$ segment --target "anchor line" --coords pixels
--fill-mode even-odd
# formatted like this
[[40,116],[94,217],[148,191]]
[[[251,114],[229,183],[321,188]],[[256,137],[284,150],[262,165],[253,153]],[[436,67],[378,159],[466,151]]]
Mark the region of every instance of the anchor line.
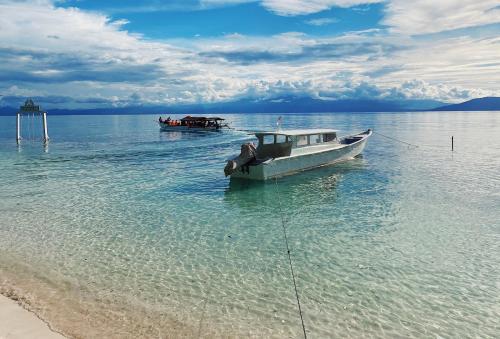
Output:
[[[206,309],[206,308],[208,301],[208,297],[204,299],[203,305],[202,314],[200,318],[199,323],[197,335],[197,338],[201,338],[201,333],[202,327],[204,320]],[[209,291],[210,291],[212,286],[210,284]]]
[[292,262],[288,239],[286,229],[286,225],[283,214],[279,190],[277,177],[275,177],[275,186],[277,194],[281,220],[282,222],[282,228],[286,247],[289,264],[292,277],[297,304],[304,336],[305,339],[307,339],[307,336],[303,316],[298,292],[295,275]]
[[[399,139],[392,137],[388,136],[378,132],[372,131],[375,134],[377,134],[383,137],[397,142],[402,143],[415,148],[420,148],[420,149],[424,148],[431,149],[449,149],[449,147],[448,146],[438,145],[428,145],[424,144],[416,145]],[[455,151],[454,151],[454,153],[459,153]]]
[[419,146],[408,142],[403,141],[393,137],[388,136],[378,132],[372,130],[372,133],[379,135],[388,139],[402,143],[416,148],[419,148]]
[[[304,322],[300,301],[293,265],[291,258],[291,256],[285,222],[282,210],[281,200],[278,187],[277,178],[275,178],[276,190],[278,196],[278,200],[283,233],[287,252],[288,260],[292,277],[297,304],[304,336],[304,339],[307,339],[307,335]],[[202,314],[199,321],[197,337],[200,338],[201,336],[201,332],[204,320],[205,320],[206,306],[207,306],[208,298],[205,298],[203,305]],[[211,279],[208,288],[209,292],[213,286],[213,282]]]
[[[208,286],[206,296],[203,301],[202,313],[201,314],[198,325],[197,338],[201,338],[203,325],[205,318],[206,310],[209,298],[209,294],[213,291],[213,286],[215,282],[213,278],[208,279]],[[231,238],[228,234],[228,236],[224,236],[224,242],[228,241],[227,240],[227,237]],[[204,234],[200,234],[200,239],[203,235]],[[229,228],[228,232],[231,230]]]
[[[208,301],[208,295],[204,298],[202,310],[202,314],[201,314],[198,326],[197,337],[198,339],[201,338],[201,333],[203,325],[205,318],[206,309]],[[210,279],[209,285],[208,287],[207,294],[211,293],[213,285],[213,279]]]
[[[205,320],[206,309],[208,301],[208,296],[204,298],[203,303],[202,312],[198,325],[197,338],[201,338],[201,333],[203,325],[203,324]],[[210,278],[208,287],[207,294],[210,294],[213,288],[214,280]],[[161,238],[154,242],[154,243],[150,244],[150,247],[153,247],[159,244],[165,238]],[[207,236],[208,236],[208,232],[207,234],[200,233],[197,243],[199,244],[202,237]],[[170,289],[175,292],[178,290]]]

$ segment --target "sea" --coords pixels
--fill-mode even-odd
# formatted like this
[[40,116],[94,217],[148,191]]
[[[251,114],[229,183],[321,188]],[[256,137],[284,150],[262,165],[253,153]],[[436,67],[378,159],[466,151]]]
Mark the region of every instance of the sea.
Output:
[[255,139],[250,130],[274,130],[281,114],[223,114],[233,128],[219,132],[160,132],[155,115],[52,116],[48,115],[49,144],[41,143],[40,121],[23,118],[23,142],[18,146],[15,139],[15,116],[0,117],[0,292],[15,299],[49,323],[52,328],[74,338],[304,338],[304,328],[308,338],[499,338],[500,326],[500,112],[311,113],[282,115],[281,128],[335,128],[340,136],[374,129],[363,153],[352,160],[264,182],[237,181],[224,177],[225,160],[238,153],[241,144]]

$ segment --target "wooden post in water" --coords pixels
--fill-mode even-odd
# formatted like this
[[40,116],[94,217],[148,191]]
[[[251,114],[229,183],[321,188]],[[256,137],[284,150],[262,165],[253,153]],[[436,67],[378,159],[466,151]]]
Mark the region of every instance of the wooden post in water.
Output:
[[454,138],[452,135],[451,140],[451,149],[453,153],[454,150]]
[[16,117],[16,140],[17,144],[19,144],[21,139],[21,116],[20,112],[17,112]]
[[47,112],[43,112],[42,114],[43,128],[43,135],[44,135],[43,139],[44,143],[47,143],[49,140],[48,132],[47,121]]

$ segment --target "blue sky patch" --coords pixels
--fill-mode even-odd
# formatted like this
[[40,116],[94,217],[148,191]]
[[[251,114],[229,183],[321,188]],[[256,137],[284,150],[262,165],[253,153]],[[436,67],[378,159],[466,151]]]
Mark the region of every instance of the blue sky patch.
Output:
[[291,31],[320,36],[340,34],[345,32],[381,28],[380,22],[382,18],[383,4],[375,4],[346,8],[334,7],[314,14],[294,16],[281,16],[267,10],[257,2],[251,2],[228,6],[203,7],[199,5],[197,1],[176,2],[165,5],[160,2],[112,1],[83,0],[64,2],[59,5],[63,7],[77,6],[81,8],[106,13],[114,20],[126,19],[130,22],[124,28],[131,32],[143,34],[146,38],[159,39],[202,37],[212,37],[236,33],[259,36],[274,35]]

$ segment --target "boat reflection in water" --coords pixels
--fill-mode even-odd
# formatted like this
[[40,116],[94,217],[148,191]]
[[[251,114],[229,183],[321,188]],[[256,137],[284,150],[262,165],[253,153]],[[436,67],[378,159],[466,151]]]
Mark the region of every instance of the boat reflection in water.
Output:
[[217,133],[208,133],[202,130],[192,130],[187,133],[183,131],[173,130],[159,130],[159,136],[160,140],[165,141],[178,141],[195,142],[200,140],[198,139],[210,139],[210,137],[214,137]]
[[300,172],[292,176],[285,176],[265,181],[256,181],[233,177],[230,178],[229,185],[225,191],[224,201],[244,209],[260,209],[272,206],[277,207],[278,191],[283,207],[288,210],[297,208],[301,208],[309,203],[313,204],[321,200],[328,199],[329,203],[335,203],[337,196],[337,186],[342,181],[345,176],[357,171],[364,171],[366,165],[362,155],[359,155],[348,162],[339,163],[334,166],[324,166],[312,170]]
[[[304,238],[308,232],[319,232],[325,236],[334,236],[340,232],[353,232],[357,235],[378,231],[388,225],[384,221],[392,218],[397,211],[392,202],[380,198],[387,194],[388,188],[385,173],[374,173],[371,167],[361,155],[347,162],[338,163],[334,166],[327,166],[267,181],[253,181],[242,179],[231,179],[224,195],[224,201],[237,216],[239,225],[245,225],[238,228],[238,232],[247,227],[255,228],[255,232],[266,233],[266,228],[274,227],[284,221],[286,225],[291,227],[291,234],[301,233]],[[381,218],[372,221],[374,215]],[[253,233],[247,236],[259,236]]]
[[182,132],[174,131],[160,131],[163,133],[160,133],[160,139],[163,140],[168,141],[172,141],[181,140],[183,135],[182,136]]

